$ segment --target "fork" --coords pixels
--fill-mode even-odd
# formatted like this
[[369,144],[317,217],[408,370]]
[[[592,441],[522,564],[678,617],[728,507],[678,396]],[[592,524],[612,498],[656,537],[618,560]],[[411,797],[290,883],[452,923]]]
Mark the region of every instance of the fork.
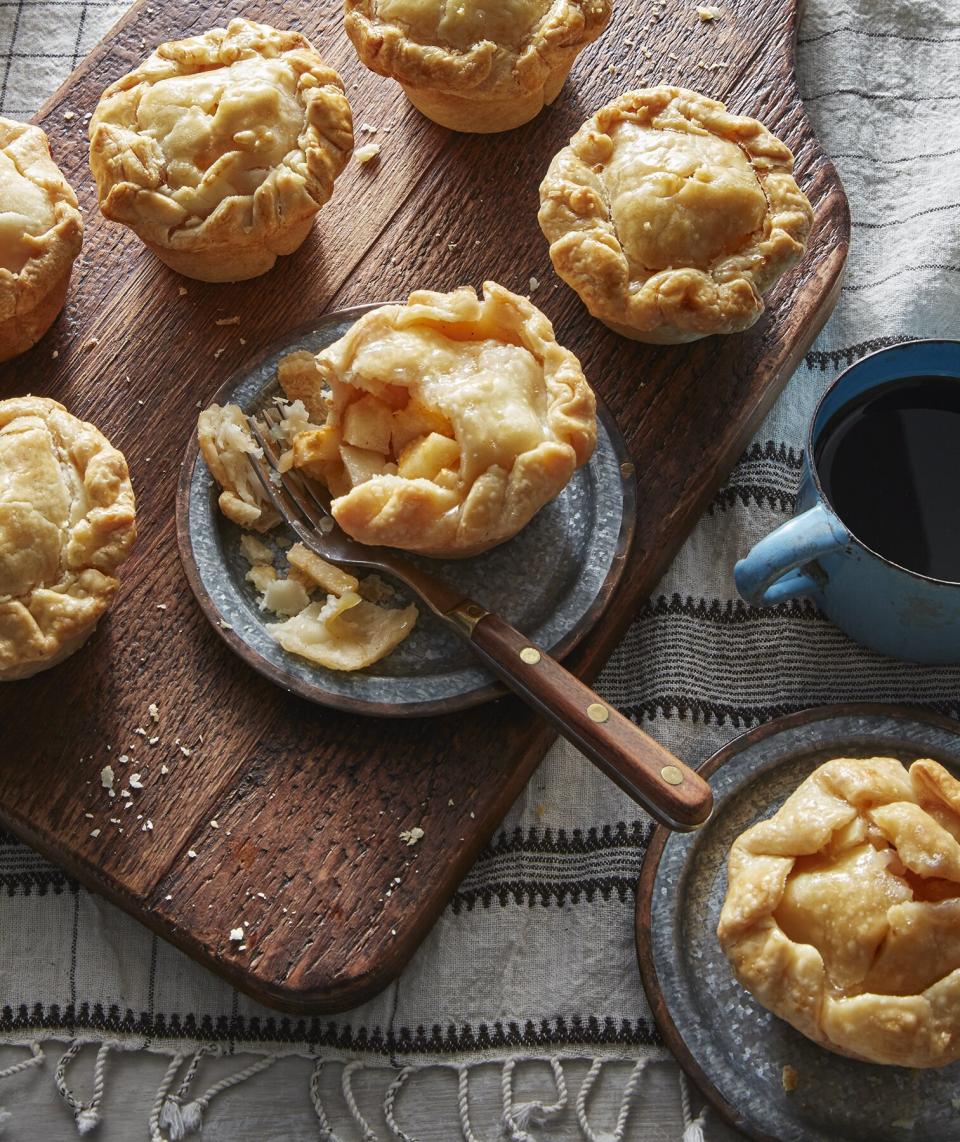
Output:
[[[382,572],[410,588],[428,608],[468,644],[485,666],[662,824],[677,831],[690,831],[705,823],[712,810],[712,792],[707,782],[607,703],[580,680],[504,620],[452,586],[404,560],[392,550],[360,544],[346,535],[333,518],[329,490],[295,470],[281,471],[273,438],[254,415],[246,418],[263,458],[248,452],[249,461],[269,500],[305,546],[330,562]],[[280,422],[279,413],[269,409],[260,413],[268,429]]]

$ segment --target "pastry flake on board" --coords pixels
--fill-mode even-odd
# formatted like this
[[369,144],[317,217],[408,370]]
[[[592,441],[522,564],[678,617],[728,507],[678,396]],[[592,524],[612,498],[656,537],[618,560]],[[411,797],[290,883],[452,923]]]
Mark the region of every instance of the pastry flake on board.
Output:
[[51,157],[47,137],[40,128],[0,117],[0,362],[28,350],[48,329],[64,305],[73,263],[81,248],[83,227],[75,195]]
[[399,81],[411,103],[432,120],[455,130],[486,133],[507,130],[527,122],[556,99],[578,54],[602,33],[611,16],[613,0],[367,0],[345,0],[345,28],[362,62],[372,71]]
[[763,294],[802,257],[813,220],[811,205],[794,180],[791,150],[755,119],[730,114],[723,104],[688,89],[664,86],[628,92],[599,110],[554,158],[540,187],[539,219],[556,273],[578,293],[591,314],[624,336],[653,343],[682,343],[717,333],[734,333],[750,327],[764,310]]
[[908,770],[893,758],[839,759],[822,764],[797,788],[774,816],[747,829],[733,844],[728,859],[728,887],[717,935],[739,981],[768,1009],[824,1048],[868,1062],[920,1068],[946,1065],[960,1058],[960,782],[934,760],[916,760]]
[[0,401],[0,680],[22,679],[59,663],[85,643],[112,602],[118,588],[117,570],[129,553],[136,534],[134,496],[124,458],[94,426],[71,415],[61,404],[43,397],[26,396]]
[[348,161],[353,146],[352,117],[341,79],[301,34],[238,18],[224,28],[160,45],[147,60],[105,90],[90,122],[90,159],[103,215],[131,227],[162,260],[181,274],[207,281],[235,281],[257,276],[273,267],[278,255],[293,253],[306,238],[318,210],[332,195],[335,180]]
[[[333,496],[332,513],[345,532],[364,544],[391,546],[436,557],[456,558],[474,555],[509,539],[564,488],[575,470],[590,459],[596,440],[596,402],[576,357],[557,343],[549,319],[526,299],[488,281],[480,298],[469,286],[445,294],[422,290],[412,294],[407,304],[384,306],[361,317],[342,338],[316,355],[315,404],[328,400],[327,423],[294,439],[293,465],[327,485]],[[298,388],[295,392],[309,404],[311,395]]]

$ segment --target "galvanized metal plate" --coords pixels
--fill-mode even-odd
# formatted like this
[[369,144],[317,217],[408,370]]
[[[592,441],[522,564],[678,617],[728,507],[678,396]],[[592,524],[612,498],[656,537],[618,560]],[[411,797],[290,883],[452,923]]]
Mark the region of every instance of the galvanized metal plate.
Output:
[[[895,756],[906,762],[931,756],[960,776],[960,725],[943,718],[890,707],[858,706],[816,709],[777,720],[740,737],[708,761],[699,771],[710,779],[716,804],[712,819],[699,833],[679,834],[658,828],[648,848],[638,890],[637,937],[641,972],[655,1018],[670,1049],[725,1120],[751,1138],[767,1142],[959,1142],[960,1122],[957,1107],[960,1062],[942,1069],[920,1070],[870,1065],[825,1050],[767,1011],[737,982],[715,935],[727,886],[726,861],[731,844],[744,829],[772,814],[815,767],[835,756]],[[788,1094],[781,1078],[786,1064],[798,1071],[798,1087]]]
[[[245,579],[249,566],[239,551],[241,530],[222,516],[217,507],[218,490],[191,440],[177,496],[181,555],[190,585],[217,633],[255,669],[287,689],[317,703],[363,713],[390,716],[417,716],[446,713],[495,698],[504,692],[467,646],[421,604],[417,628],[392,654],[365,670],[348,673],[327,670],[283,650],[265,629],[272,617],[259,609],[256,589]],[[444,561],[410,557],[502,617],[559,658],[570,652],[600,618],[622,574],[636,524],[635,475],[623,440],[609,411],[598,407],[598,444],[589,463],[577,471],[559,497],[545,506],[515,538],[471,560]],[[229,381],[212,399],[217,403],[238,403],[247,413],[264,406],[277,394],[276,367],[281,357],[300,348],[315,352],[341,337],[361,315],[376,306],[363,306],[326,315],[310,329],[289,335],[268,349],[254,365]],[[398,603],[412,601],[408,592],[398,591]]]

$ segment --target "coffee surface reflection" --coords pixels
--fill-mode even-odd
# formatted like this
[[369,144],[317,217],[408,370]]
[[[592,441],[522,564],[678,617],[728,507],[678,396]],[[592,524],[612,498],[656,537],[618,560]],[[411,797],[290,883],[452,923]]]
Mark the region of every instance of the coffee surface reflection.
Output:
[[960,582],[960,380],[948,377],[910,377],[870,391],[843,408],[826,424],[816,444],[815,465],[826,498],[851,533],[870,549],[890,561],[931,578]]

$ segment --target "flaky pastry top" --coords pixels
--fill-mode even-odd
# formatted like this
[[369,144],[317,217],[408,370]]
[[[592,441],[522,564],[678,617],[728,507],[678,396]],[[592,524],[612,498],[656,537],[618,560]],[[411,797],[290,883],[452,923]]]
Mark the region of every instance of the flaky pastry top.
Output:
[[82,221],[75,195],[51,157],[45,133],[37,127],[0,117],[0,321],[6,320],[35,306],[50,289],[67,275],[81,247]]
[[793,178],[793,156],[787,147],[755,119],[729,114],[723,104],[687,89],[666,86],[629,92],[598,111],[553,159],[541,188],[540,220],[557,273],[580,294],[591,313],[608,323],[633,330],[643,340],[672,342],[747,329],[763,311],[762,293],[802,256],[813,218],[810,205]]
[[346,532],[366,544],[384,544],[441,557],[462,557],[485,550],[515,535],[541,507],[561,491],[576,468],[588,460],[596,442],[595,399],[576,357],[557,343],[549,319],[528,300],[487,281],[481,298],[468,286],[446,293],[415,291],[405,305],[384,306],[361,317],[345,336],[316,356],[318,394],[298,392],[310,409],[321,404],[320,389],[329,386],[330,397],[325,431],[339,448],[344,464],[330,460],[324,474],[334,494],[333,514]]
[[768,1008],[824,1047],[869,1062],[915,1067],[941,1066],[960,1058],[960,783],[935,760],[916,760],[908,771],[894,758],[836,759],[821,766],[796,789],[774,816],[747,829],[732,845],[728,866],[728,888],[717,935],[741,982]]
[[145,240],[167,247],[190,249],[213,240],[241,242],[248,233],[264,239],[312,215],[332,194],[334,181],[348,159],[353,145],[351,112],[339,75],[323,61],[304,36],[238,18],[223,29],[160,45],[142,65],[107,88],[90,122],[90,158],[104,215],[133,227]]
[[460,94],[505,96],[512,91],[521,94],[537,90],[557,69],[568,68],[574,57],[603,31],[611,15],[611,0],[345,0],[345,27],[363,63],[372,70],[414,87]]
[[118,586],[116,573],[135,539],[135,502],[124,458],[95,427],[71,415],[61,404],[47,398],[28,396],[0,401],[0,678],[27,676],[73,650],[109,606]]

